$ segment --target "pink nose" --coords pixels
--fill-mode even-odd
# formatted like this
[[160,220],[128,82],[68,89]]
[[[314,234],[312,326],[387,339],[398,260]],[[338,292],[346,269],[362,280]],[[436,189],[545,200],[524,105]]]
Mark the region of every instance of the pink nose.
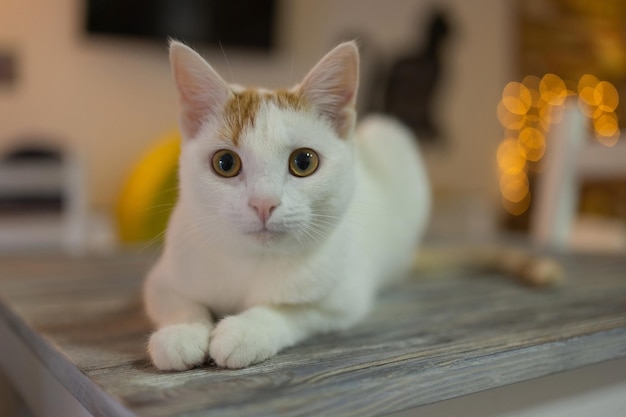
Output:
[[254,197],[249,200],[250,207],[254,209],[258,216],[261,221],[265,224],[273,212],[280,203],[279,199],[271,198],[262,198]]

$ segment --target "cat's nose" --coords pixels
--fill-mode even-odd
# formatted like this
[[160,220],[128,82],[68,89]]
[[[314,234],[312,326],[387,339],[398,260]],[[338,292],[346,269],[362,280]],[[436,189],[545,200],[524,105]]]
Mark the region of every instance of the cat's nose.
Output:
[[273,212],[280,203],[278,199],[274,198],[270,198],[264,197],[265,198],[258,197],[254,197],[249,199],[249,205],[254,209],[258,216],[261,221],[265,224]]

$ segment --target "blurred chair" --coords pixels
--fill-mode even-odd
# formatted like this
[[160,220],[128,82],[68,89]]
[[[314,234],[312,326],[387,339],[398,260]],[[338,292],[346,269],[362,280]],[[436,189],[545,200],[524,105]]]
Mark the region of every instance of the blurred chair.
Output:
[[82,158],[74,152],[52,146],[39,144],[42,141],[26,141],[32,143],[16,146],[0,158],[0,252],[48,251],[62,251],[74,255],[80,255],[88,251],[98,251],[109,250],[114,246],[114,242],[110,224],[106,225],[96,216],[88,210],[87,191],[85,184],[86,174]]
[[[531,234],[534,241],[540,245],[560,249],[565,249],[571,246],[572,233],[578,208],[581,183],[583,179],[626,178],[626,141],[622,140],[612,147],[608,147],[589,139],[588,119],[580,110],[575,100],[568,100],[565,105],[561,122],[552,127],[548,137],[546,153],[543,159],[543,168],[539,178],[532,217]],[[611,232],[621,234],[625,233],[626,229],[617,228]],[[626,240],[626,236],[617,236],[618,243]]]

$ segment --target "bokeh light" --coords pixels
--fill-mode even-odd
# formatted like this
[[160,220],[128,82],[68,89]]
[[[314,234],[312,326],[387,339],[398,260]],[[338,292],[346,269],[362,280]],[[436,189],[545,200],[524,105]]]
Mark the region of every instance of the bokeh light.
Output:
[[605,137],[610,137],[614,136],[618,133],[619,129],[618,125],[617,116],[612,112],[610,113],[604,113],[599,117],[593,120],[593,125],[595,130],[598,135]]
[[606,112],[613,112],[617,107],[619,103],[619,96],[617,90],[614,85],[606,81],[600,81],[596,86],[594,90],[594,99],[597,105],[601,111]]
[[531,200],[531,194],[527,193],[525,197],[521,201],[514,203],[510,201],[503,197],[502,197],[501,201],[503,206],[507,212],[515,216],[519,216],[523,214],[527,211],[530,206]]
[[592,118],[594,117],[598,117],[600,111],[597,105],[596,88],[600,82],[597,77],[590,74],[585,74],[580,79],[578,85],[578,102],[580,110],[588,117]]
[[522,82],[509,82],[503,90],[502,98],[497,107],[497,117],[507,133],[497,150],[496,159],[500,174],[500,189],[503,207],[512,215],[520,215],[528,210],[532,198],[529,186],[528,173],[537,171],[541,167],[538,163],[543,157],[549,144],[547,138],[552,125],[561,122],[567,96],[578,96],[578,106],[583,113],[592,120],[591,127],[597,141],[606,146],[613,146],[619,141],[620,135],[619,123],[615,111],[619,103],[619,94],[614,85],[606,81],[602,81],[592,74],[584,74],[578,81],[564,80],[556,74],[546,74],[541,78],[534,75],[529,75],[523,78]]
[[497,110],[497,116],[499,121],[506,129],[511,130],[518,130],[522,128],[525,124],[526,114],[521,115],[512,113],[507,109],[502,100],[498,103]]
[[520,153],[516,138],[509,137],[500,143],[497,152],[497,161],[500,171],[505,174],[511,174],[515,175],[526,170],[526,158]]
[[580,79],[578,85],[578,95],[581,100],[589,105],[596,105],[595,93],[595,89],[600,82],[597,77],[590,74],[584,74]]
[[500,180],[500,189],[503,197],[507,200],[513,203],[517,203],[523,200],[529,191],[529,183],[527,175],[524,171],[522,171],[516,174],[502,174]]
[[539,112],[539,116],[542,121],[542,126],[545,131],[549,131],[550,125],[558,123],[562,120],[563,110],[563,106],[558,106],[546,105],[541,108]]
[[518,146],[522,154],[528,161],[535,162],[539,161],[544,155],[546,146],[544,134],[539,129],[532,127],[525,127],[520,133],[518,139]]
[[620,134],[619,129],[614,136],[604,136],[596,134],[596,137],[598,141],[599,142],[603,145],[608,147],[612,147],[616,145],[620,138]]
[[535,90],[538,91],[540,86],[541,78],[535,75],[528,75],[523,78],[522,83],[524,85],[531,90]]
[[532,97],[528,88],[520,82],[509,82],[503,90],[502,101],[506,109],[513,114],[520,115],[526,114],[530,108],[532,103]]
[[547,74],[540,80],[539,90],[541,97],[545,102],[555,106],[563,105],[567,96],[567,89],[564,81],[558,76],[554,74]]

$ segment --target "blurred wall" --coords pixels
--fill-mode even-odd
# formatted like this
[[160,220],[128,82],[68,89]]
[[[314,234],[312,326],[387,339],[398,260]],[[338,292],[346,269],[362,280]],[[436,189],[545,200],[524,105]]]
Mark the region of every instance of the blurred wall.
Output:
[[[86,37],[82,28],[83,0],[0,0],[0,51],[14,51],[18,57],[19,75],[15,88],[0,88],[0,151],[23,136],[44,136],[79,149],[86,157],[91,204],[96,208],[110,209],[132,164],[155,139],[176,127],[176,103],[167,60],[166,46],[136,40]],[[377,0],[283,0],[278,52],[269,57],[226,50],[227,63],[221,50],[201,51],[228,80],[273,86],[295,83],[331,46],[343,38],[356,34],[388,56],[405,51],[418,40],[426,14],[434,6],[448,8],[455,32],[448,45],[446,83],[441,90],[437,101],[438,117],[448,136],[450,147],[426,150],[433,181],[438,189],[475,195],[497,201],[494,153],[502,133],[494,113],[502,88],[511,77],[513,34],[512,3],[498,0],[423,0],[396,0],[388,2]]]

